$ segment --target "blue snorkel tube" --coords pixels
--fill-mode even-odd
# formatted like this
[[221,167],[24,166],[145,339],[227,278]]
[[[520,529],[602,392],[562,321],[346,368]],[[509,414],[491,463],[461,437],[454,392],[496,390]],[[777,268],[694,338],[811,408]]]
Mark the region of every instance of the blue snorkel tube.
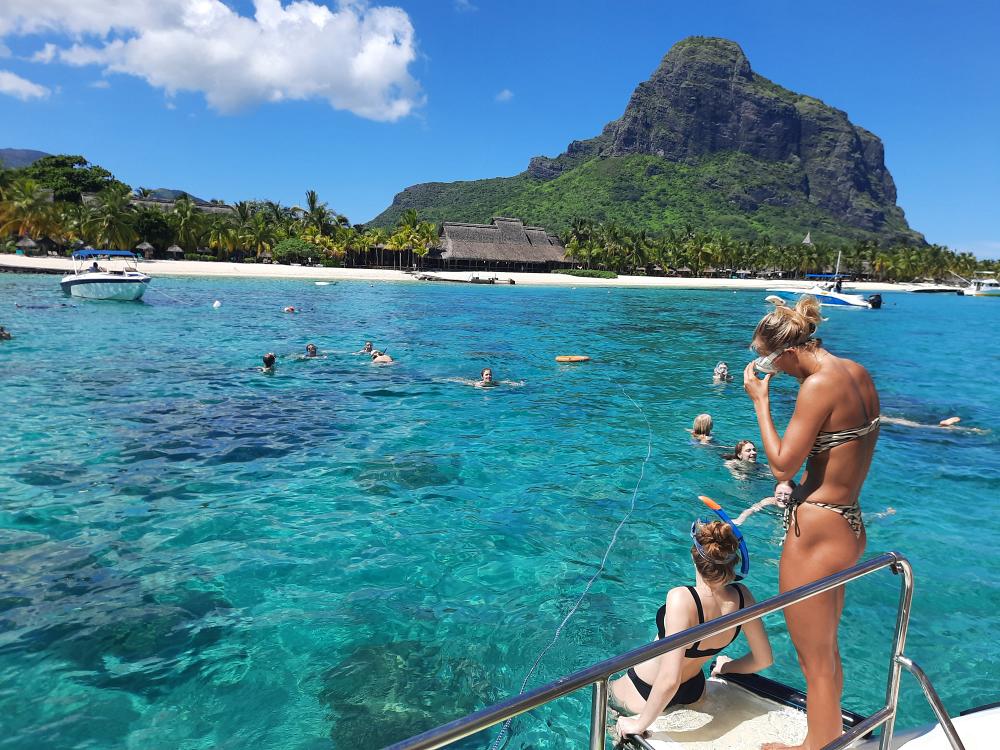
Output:
[[[735,580],[740,581],[748,574],[750,567],[749,555],[744,537],[738,526],[728,515],[717,502],[706,496],[700,494],[699,499],[719,517],[724,522],[730,526],[738,542],[741,567],[739,575],[735,576]],[[696,533],[698,524],[697,519],[691,526],[691,537],[696,548],[703,557],[707,557],[697,539]]]

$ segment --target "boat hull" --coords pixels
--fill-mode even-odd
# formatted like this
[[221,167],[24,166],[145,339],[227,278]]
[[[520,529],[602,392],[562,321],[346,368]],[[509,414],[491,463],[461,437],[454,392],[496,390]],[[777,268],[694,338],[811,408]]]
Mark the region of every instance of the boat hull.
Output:
[[815,297],[821,306],[825,306],[870,309],[874,306],[869,300],[859,295],[838,293],[815,289],[779,289],[767,289],[766,291],[787,300],[797,300],[804,295],[809,295]]
[[63,278],[60,285],[64,293],[74,297],[97,300],[132,301],[141,299],[148,285],[150,278],[146,276],[139,276],[120,278],[89,278],[75,275]]

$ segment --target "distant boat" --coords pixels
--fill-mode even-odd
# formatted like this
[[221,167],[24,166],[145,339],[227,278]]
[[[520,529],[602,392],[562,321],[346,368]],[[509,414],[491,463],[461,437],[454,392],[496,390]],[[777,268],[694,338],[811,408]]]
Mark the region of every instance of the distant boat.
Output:
[[932,281],[925,281],[912,284],[904,288],[904,291],[912,293],[933,294],[961,294],[961,290],[958,286],[945,284],[939,284]]
[[[791,299],[795,300],[804,295],[814,296],[822,306],[845,307],[867,309],[879,309],[882,305],[881,295],[875,294],[866,297],[859,294],[844,293],[841,288],[842,280],[839,271],[842,253],[838,253],[836,272],[831,276],[824,276],[834,280],[823,283],[817,282],[812,287],[806,288],[791,285],[769,288],[765,291],[774,293],[783,299]],[[810,236],[808,232],[802,244],[812,244]]]
[[[72,256],[74,263],[74,272],[62,278],[60,284],[63,292],[75,297],[97,300],[135,301],[141,299],[150,281],[150,277],[137,270],[135,253],[128,251],[86,249],[74,252]],[[118,260],[122,261],[118,269],[111,266]],[[105,262],[105,266],[99,265],[101,260]],[[89,267],[86,261],[91,261]]]
[[1000,296],[1000,283],[992,272],[976,272],[980,276],[969,281],[969,286],[961,290],[959,293],[965,296]]

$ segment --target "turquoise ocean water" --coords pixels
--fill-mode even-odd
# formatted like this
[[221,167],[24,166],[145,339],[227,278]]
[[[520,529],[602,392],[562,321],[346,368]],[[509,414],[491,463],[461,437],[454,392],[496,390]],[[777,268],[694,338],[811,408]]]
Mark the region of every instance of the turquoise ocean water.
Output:
[[[64,302],[55,277],[0,275],[0,320],[16,337],[0,345],[0,748],[350,748],[382,746],[511,695],[595,570],[631,498],[649,442],[642,410],[652,425],[652,452],[634,509],[600,577],[530,682],[532,686],[651,640],[654,613],[669,586],[691,581],[687,531],[706,493],[735,511],[771,493],[766,474],[734,478],[713,448],[692,446],[684,430],[699,411],[713,414],[720,443],[758,437],[752,410],[739,384],[712,385],[711,368],[722,358],[739,374],[754,324],[765,309],[760,292],[537,288],[274,281],[155,279],[144,304]],[[927,423],[955,413],[989,434],[885,426],[862,503],[867,512],[898,510],[870,524],[867,555],[898,548],[914,561],[918,583],[908,652],[926,668],[952,711],[998,698],[996,613],[1000,605],[1000,524],[996,512],[1000,473],[1000,363],[996,343],[1000,300],[889,294],[881,311],[831,310],[821,332],[828,347],[870,367],[887,414]],[[853,585],[841,631],[848,707],[866,713],[881,703],[898,586],[888,573]],[[590,696],[586,692],[514,721],[508,748],[582,747]],[[749,583],[759,599],[776,591],[779,519],[761,513],[745,525],[754,563]],[[767,621],[778,660],[768,675],[802,685],[780,615]],[[352,354],[366,338],[389,350],[397,364],[379,368]],[[796,385],[787,376],[775,381],[775,413],[781,425],[789,416]],[[450,380],[475,377],[484,365],[515,384],[484,391]],[[905,683],[903,725],[929,719],[916,686]],[[266,350],[282,355],[273,377],[253,370]],[[554,354],[592,355],[585,365],[556,365]],[[326,358],[294,360],[311,340]],[[488,747],[493,731],[466,740],[461,747]]]

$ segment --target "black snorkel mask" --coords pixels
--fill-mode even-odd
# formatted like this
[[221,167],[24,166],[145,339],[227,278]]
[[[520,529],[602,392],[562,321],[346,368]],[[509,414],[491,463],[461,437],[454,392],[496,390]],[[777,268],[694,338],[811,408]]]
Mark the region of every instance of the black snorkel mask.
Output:
[[[741,565],[739,574],[734,576],[734,580],[741,581],[749,572],[750,566],[749,555],[745,540],[738,526],[728,515],[717,502],[703,495],[698,498],[724,522],[730,526],[738,542]],[[729,560],[721,561],[711,559],[697,540],[697,532],[699,525],[705,523],[699,519],[693,522],[690,534],[694,545],[698,553],[702,558],[715,563],[721,562],[726,563],[735,561],[736,553]]]

